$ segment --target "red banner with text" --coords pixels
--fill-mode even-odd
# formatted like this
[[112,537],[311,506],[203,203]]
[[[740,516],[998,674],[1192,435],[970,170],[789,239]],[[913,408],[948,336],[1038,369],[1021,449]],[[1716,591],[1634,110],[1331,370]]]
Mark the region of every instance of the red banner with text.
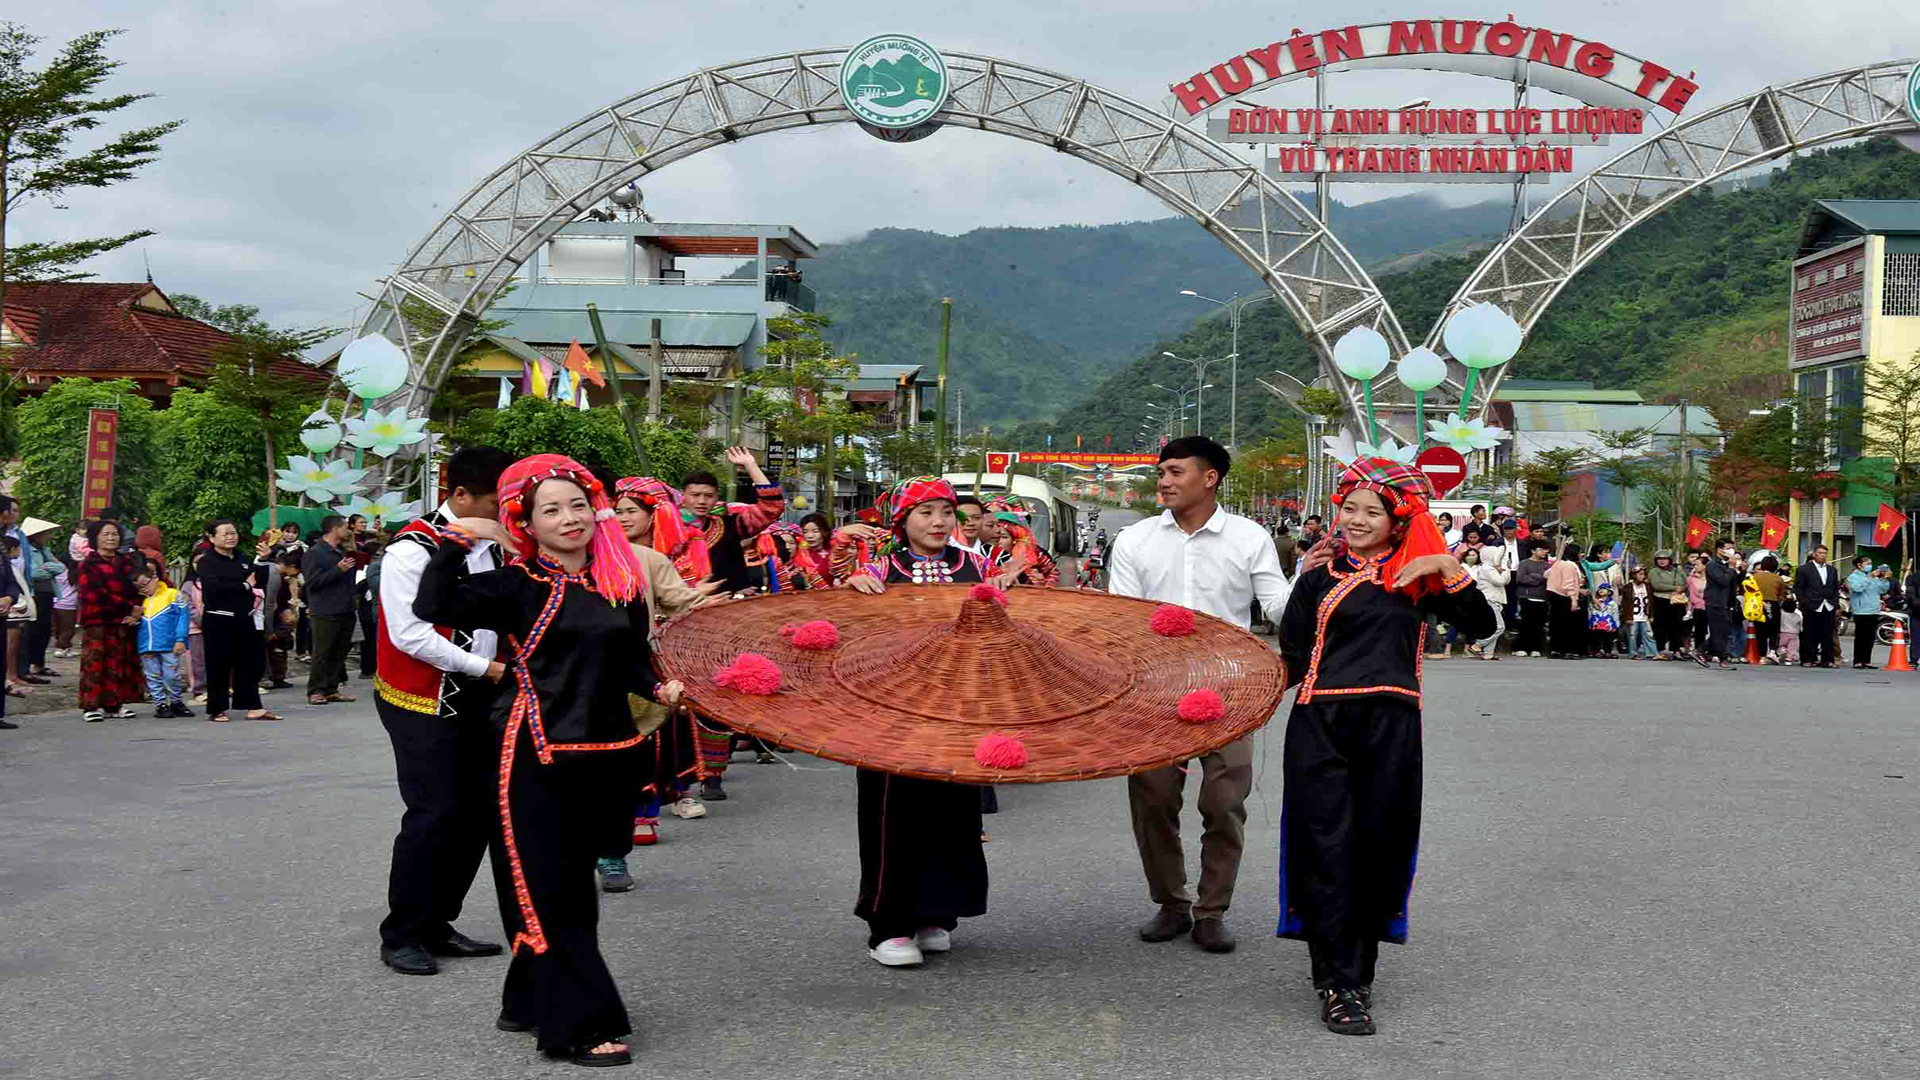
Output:
[[108,409],[92,409],[89,414],[82,499],[83,516],[90,519],[98,518],[111,507],[116,455],[119,417],[117,411]]

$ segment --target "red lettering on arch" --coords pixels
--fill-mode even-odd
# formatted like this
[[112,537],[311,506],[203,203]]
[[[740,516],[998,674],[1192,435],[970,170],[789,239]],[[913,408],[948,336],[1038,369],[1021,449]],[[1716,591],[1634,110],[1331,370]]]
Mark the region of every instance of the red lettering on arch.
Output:
[[1612,48],[1602,43],[1590,42],[1581,47],[1574,56],[1573,69],[1581,74],[1596,78],[1604,78],[1613,71],[1615,54]]
[[1641,64],[1642,77],[1634,92],[1638,96],[1651,100],[1651,92],[1654,86],[1671,76],[1671,72],[1663,67],[1650,61],[1646,61]]
[[1445,52],[1458,54],[1471,52],[1478,39],[1481,23],[1477,21],[1444,20],[1442,24],[1441,41]]
[[1268,80],[1280,78],[1284,72],[1279,58],[1282,42],[1274,42],[1264,47],[1250,50],[1245,55],[1260,65]]
[[1688,79],[1676,76],[1658,102],[1660,106],[1677,115],[1682,111],[1691,97],[1698,88],[1697,84]]
[[1170,88],[1180,103],[1190,115],[1197,115],[1208,107],[1221,101],[1223,97],[1213,86],[1204,73],[1198,73],[1189,82],[1173,84]]
[[1485,38],[1485,48],[1492,54],[1503,57],[1517,56],[1525,44],[1525,31],[1514,22],[1500,22],[1488,27]]
[[1322,49],[1326,64],[1349,58],[1362,58],[1366,55],[1361,40],[1358,26],[1348,26],[1341,30],[1329,30],[1321,34]]
[[1430,21],[1423,20],[1415,22],[1394,22],[1390,27],[1388,52],[1392,55],[1414,52],[1429,53],[1437,51],[1433,27]]
[[1550,31],[1538,28],[1534,33],[1531,47],[1528,53],[1528,60],[1532,62],[1544,62],[1557,67],[1566,68],[1575,37],[1569,33],[1557,37]]
[[1254,80],[1244,57],[1236,56],[1224,64],[1216,65],[1210,70],[1215,83],[1226,96],[1238,95],[1252,88]]
[[1293,63],[1297,71],[1307,71],[1321,66],[1322,62],[1314,49],[1313,38],[1303,35],[1289,40],[1287,44]]

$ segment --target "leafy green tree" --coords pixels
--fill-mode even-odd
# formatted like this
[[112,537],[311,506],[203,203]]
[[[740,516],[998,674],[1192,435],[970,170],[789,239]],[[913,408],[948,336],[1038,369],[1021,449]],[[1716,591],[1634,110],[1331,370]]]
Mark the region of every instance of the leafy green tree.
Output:
[[872,440],[875,454],[881,464],[896,477],[909,477],[934,473],[938,466],[931,425],[914,424],[882,435]]
[[190,294],[175,299],[175,306],[185,314],[215,326],[233,336],[228,343],[215,351],[206,387],[219,400],[248,418],[239,431],[263,452],[265,503],[270,527],[278,527],[278,496],[276,471],[281,465],[281,451],[300,431],[305,417],[318,405],[314,381],[276,372],[272,365],[277,361],[298,358],[305,350],[341,332],[336,327],[301,331],[277,329],[259,318],[259,307],[242,303],[216,307]]
[[1909,519],[1902,527],[1902,552],[1912,552],[1909,542],[1911,508],[1920,494],[1920,350],[1904,362],[1893,361],[1867,365],[1864,393],[1867,416],[1864,428],[1863,448],[1865,456],[1886,459],[1886,471],[1874,470],[1860,474],[1861,481],[1881,492]]
[[114,405],[119,411],[119,424],[112,506],[136,518],[144,518],[157,472],[156,446],[158,437],[156,413],[132,380],[58,379],[42,394],[18,405],[19,433],[22,452],[14,494],[31,514],[56,521],[71,522],[80,518],[89,409]]
[[852,408],[845,391],[849,381],[858,375],[859,366],[852,356],[839,355],[822,335],[830,320],[813,312],[772,318],[768,322],[768,342],[761,350],[768,363],[742,377],[748,389],[744,406],[746,417],[765,425],[771,436],[790,447],[809,450],[819,492],[833,491],[833,476],[839,471],[864,466],[864,453],[854,441],[871,429],[871,417]]
[[[458,445],[494,445],[518,457],[544,453],[564,454],[590,467],[604,468],[618,478],[636,474],[640,468],[623,420],[616,409],[604,406],[582,410],[560,403],[529,396],[516,399],[508,409],[479,411],[466,415],[452,439]],[[700,438],[688,430],[642,423],[642,436],[658,478],[677,485],[688,472],[702,470],[718,472],[721,467],[705,454]]]
[[127,131],[88,151],[73,152],[69,145],[76,136],[91,136],[106,116],[153,95],[145,94],[94,95],[121,64],[106,57],[105,44],[118,30],[92,31],[75,38],[43,69],[28,68],[40,39],[15,22],[0,22],[0,302],[4,302],[7,281],[70,280],[91,275],[73,272],[72,265],[154,234],[148,229],[120,236],[55,243],[8,244],[8,216],[28,198],[56,200],[73,188],[103,188],[125,180],[156,158],[160,140],[181,125],[182,120]]
[[[158,475],[148,500],[148,518],[162,530],[169,557],[183,554],[208,521],[226,517],[247,522],[262,505],[270,505],[258,439],[252,432],[258,419],[247,410],[207,391],[183,388],[174,391],[167,408],[156,413]],[[289,427],[297,432],[300,419],[296,415]]]

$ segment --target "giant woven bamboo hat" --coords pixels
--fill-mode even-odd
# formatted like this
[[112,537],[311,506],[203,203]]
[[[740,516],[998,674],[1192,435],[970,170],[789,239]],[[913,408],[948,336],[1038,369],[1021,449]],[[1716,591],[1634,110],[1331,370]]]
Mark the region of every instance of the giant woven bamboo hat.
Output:
[[[901,775],[976,783],[1052,782],[1122,775],[1193,759],[1250,733],[1269,722],[1288,684],[1279,655],[1249,633],[1213,617],[1140,600],[1064,590],[1018,589],[996,601],[997,589],[963,585],[894,586],[878,596],[847,590],[784,593],[690,611],[662,629],[653,655],[663,679],[682,679],[694,711],[789,749]],[[753,666],[742,654],[759,654],[778,666],[777,692],[743,690],[754,681],[729,674]],[[793,631],[818,619],[834,624],[834,633]],[[770,667],[757,665],[766,691],[776,680]],[[800,648],[838,638],[827,648]]]

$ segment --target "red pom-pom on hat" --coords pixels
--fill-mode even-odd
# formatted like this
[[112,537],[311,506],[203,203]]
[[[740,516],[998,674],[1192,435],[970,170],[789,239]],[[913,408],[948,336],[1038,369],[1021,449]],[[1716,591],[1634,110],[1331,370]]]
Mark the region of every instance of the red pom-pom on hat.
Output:
[[741,654],[713,675],[713,682],[717,685],[733,689],[741,693],[758,696],[768,696],[778,692],[782,680],[781,671],[776,663],[764,655],[750,652]]
[[840,641],[837,626],[829,620],[814,620],[795,627],[783,628],[782,635],[788,638],[795,648],[807,650],[827,650],[837,647]]
[[974,757],[977,763],[984,767],[1003,770],[1021,768],[1029,762],[1027,749],[1019,737],[1000,734],[991,734],[981,738],[977,744]]
[[1202,723],[1220,720],[1224,715],[1224,702],[1220,695],[1212,690],[1203,689],[1190,692],[1181,698],[1177,707],[1177,714],[1180,719],[1192,723]]
[[991,601],[1003,607],[1008,606],[1008,598],[1005,592],[992,584],[981,583],[973,586],[968,595],[970,599]]
[[1153,632],[1162,636],[1173,637],[1191,635],[1195,630],[1195,621],[1193,612],[1189,608],[1168,604],[1162,604],[1156,608],[1150,620],[1150,628]]

